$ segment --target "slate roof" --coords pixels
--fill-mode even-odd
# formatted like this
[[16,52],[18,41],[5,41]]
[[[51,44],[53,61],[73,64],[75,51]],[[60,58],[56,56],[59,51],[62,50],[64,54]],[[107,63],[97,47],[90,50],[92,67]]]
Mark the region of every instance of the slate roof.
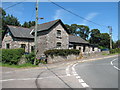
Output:
[[[45,23],[41,24],[38,24],[38,33],[40,31],[44,31],[48,30],[58,23],[59,22],[62,22],[60,23],[64,26],[64,23],[63,25],[62,21],[59,19]],[[36,28],[34,27],[34,26],[30,28],[32,29]],[[67,29],[68,28],[64,27],[65,28],[66,31]]]
[[89,43],[80,37],[79,36],[69,35],[69,42],[72,43],[80,43],[89,44]]
[[30,34],[31,30],[32,29],[26,28],[21,27],[13,26],[8,25],[8,27],[10,31],[14,37],[23,38],[28,38],[32,39],[33,37],[34,36]]

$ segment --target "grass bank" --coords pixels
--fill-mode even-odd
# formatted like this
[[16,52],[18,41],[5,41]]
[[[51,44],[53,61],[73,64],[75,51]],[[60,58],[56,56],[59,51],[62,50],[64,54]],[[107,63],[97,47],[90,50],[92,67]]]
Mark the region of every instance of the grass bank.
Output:
[[0,66],[4,67],[17,68],[27,68],[34,67],[38,67],[38,65],[35,65],[28,63],[20,65],[12,65],[0,63]]

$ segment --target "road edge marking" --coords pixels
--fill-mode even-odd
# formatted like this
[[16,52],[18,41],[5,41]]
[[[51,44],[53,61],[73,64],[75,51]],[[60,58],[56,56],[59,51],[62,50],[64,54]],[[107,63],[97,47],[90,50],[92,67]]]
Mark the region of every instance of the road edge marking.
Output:
[[72,66],[72,73],[81,85],[85,88],[89,88],[89,85],[86,83],[85,82],[77,73],[75,69],[75,67],[78,63],[74,64]]
[[117,60],[117,58],[115,59],[113,59],[110,63],[115,69],[120,70],[118,67],[113,64],[113,62]]

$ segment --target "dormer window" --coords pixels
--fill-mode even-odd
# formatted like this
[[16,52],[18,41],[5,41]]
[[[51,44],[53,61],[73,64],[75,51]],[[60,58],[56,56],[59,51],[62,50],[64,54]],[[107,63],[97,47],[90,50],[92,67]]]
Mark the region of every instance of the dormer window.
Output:
[[6,36],[9,36],[10,34],[10,32],[8,32],[7,31]]

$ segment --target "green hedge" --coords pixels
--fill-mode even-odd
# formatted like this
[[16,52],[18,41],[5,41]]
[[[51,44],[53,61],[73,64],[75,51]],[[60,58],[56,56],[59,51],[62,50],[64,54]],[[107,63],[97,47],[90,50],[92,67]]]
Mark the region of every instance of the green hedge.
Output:
[[117,49],[111,49],[110,52],[111,54],[116,53],[120,53],[120,48],[115,48]]
[[24,53],[24,49],[18,48],[20,49],[2,49],[2,63],[6,63],[11,65],[12,64],[16,64],[14,65],[18,64],[19,60],[20,62],[20,59]]
[[27,59],[27,63],[29,63],[33,64],[34,62],[35,56],[34,52],[30,52],[32,53],[25,55],[26,59]]
[[79,55],[80,51],[75,49],[54,49],[52,50],[48,50],[43,53],[47,56],[51,55],[49,56],[67,56],[72,54],[77,55]]

